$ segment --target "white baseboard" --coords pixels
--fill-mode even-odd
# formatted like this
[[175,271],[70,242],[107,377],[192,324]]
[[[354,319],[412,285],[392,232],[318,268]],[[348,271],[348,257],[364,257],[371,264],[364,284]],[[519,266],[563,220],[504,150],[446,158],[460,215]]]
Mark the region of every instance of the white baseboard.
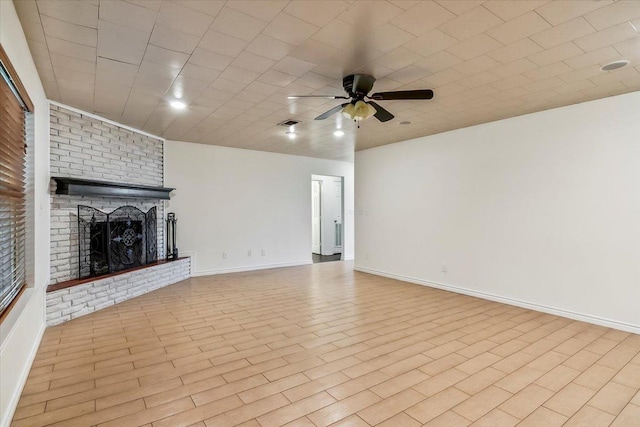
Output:
[[395,274],[359,266],[354,266],[354,270],[379,276],[444,290],[498,302],[538,311],[563,317],[629,332],[637,334],[640,334],[640,325],[636,325],[582,313],[579,313],[568,310],[529,302],[500,296],[488,293],[472,290],[457,286]]
[[192,270],[192,277],[193,277],[222,274],[242,272],[278,268],[299,266],[312,264],[312,260],[307,260],[303,261],[294,262],[286,263],[266,264],[251,266],[246,266],[238,267],[196,271]]

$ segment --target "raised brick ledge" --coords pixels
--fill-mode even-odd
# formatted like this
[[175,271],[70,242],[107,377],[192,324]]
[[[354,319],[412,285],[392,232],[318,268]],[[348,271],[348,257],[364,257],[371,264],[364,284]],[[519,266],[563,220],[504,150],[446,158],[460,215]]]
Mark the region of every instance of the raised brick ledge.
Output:
[[172,262],[186,259],[189,257],[180,257],[175,260],[161,260],[145,265],[103,275],[81,279],[75,279],[57,283],[48,286],[46,290],[47,293],[76,286],[94,282],[100,280],[125,274],[132,272],[146,269]]
[[109,277],[101,276],[89,282],[46,293],[46,320],[47,326],[53,326],[89,314],[172,284],[180,282],[190,278],[190,257],[185,257],[174,261],[159,263],[153,266],[132,270],[128,270],[117,275]]

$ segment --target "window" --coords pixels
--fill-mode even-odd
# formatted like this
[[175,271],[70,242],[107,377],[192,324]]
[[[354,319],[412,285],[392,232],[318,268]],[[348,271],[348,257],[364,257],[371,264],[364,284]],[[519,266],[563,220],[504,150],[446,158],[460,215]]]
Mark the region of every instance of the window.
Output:
[[8,58],[0,45],[0,314],[6,311],[25,286],[25,235],[26,229],[25,198],[25,154],[26,150],[25,133],[25,115],[34,109]]

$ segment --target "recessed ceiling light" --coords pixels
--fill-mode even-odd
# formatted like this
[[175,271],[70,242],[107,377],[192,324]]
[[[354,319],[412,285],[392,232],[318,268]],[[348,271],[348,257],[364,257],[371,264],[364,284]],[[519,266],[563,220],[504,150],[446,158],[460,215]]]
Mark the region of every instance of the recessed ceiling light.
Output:
[[601,71],[610,71],[618,69],[623,67],[629,64],[631,62],[628,60],[619,60],[607,64],[601,67]]
[[186,104],[184,102],[176,100],[170,102],[170,106],[174,108],[174,109],[181,110],[186,108]]
[[296,132],[289,131],[285,133],[291,140],[295,139],[297,135]]
[[398,123],[401,125],[408,125],[412,123],[409,121],[403,121]]
[[339,129],[335,131],[334,130],[333,135],[337,137],[340,137],[344,136],[344,131]]

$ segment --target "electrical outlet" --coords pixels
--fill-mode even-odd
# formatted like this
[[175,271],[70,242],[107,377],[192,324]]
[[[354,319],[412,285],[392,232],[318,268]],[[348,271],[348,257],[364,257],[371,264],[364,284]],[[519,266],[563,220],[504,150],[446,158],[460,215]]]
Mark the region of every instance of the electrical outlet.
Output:
[[222,254],[222,258],[225,259],[229,258],[228,257],[228,254],[225,250]]
[[252,250],[248,250],[247,252],[247,256],[250,257],[252,256]]
[[443,273],[447,273],[448,269],[447,264],[442,264],[442,271]]
[[267,254],[267,253],[266,249],[262,249],[261,254],[262,256],[266,256]]

